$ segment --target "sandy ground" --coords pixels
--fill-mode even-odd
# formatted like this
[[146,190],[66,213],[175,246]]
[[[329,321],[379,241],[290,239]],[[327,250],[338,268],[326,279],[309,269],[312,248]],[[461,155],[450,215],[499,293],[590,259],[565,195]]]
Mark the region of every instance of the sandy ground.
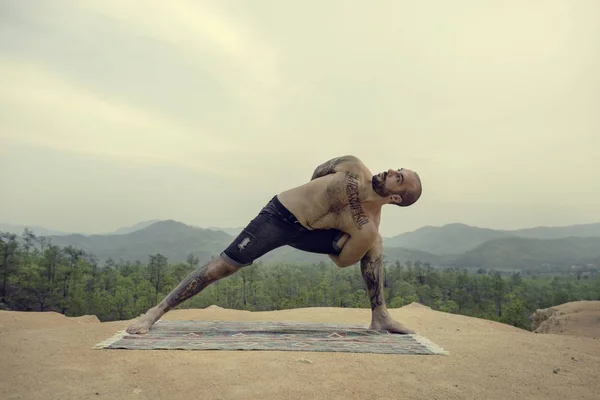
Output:
[[[415,304],[391,311],[393,315],[451,353],[446,356],[247,351],[167,351],[93,350],[92,346],[126,327],[127,321],[101,323],[94,317],[67,318],[55,313],[36,313],[0,312],[0,399],[156,399],[285,399],[480,399],[597,399],[600,392],[600,339],[569,334],[536,334],[489,321],[439,312]],[[212,308],[201,310],[171,311],[163,319],[268,320],[363,323],[368,324],[371,311],[362,309],[315,308],[256,313]],[[307,358],[311,363],[299,361]]]
[[578,301],[564,304],[554,307],[537,311],[534,315],[537,323],[534,328],[537,333],[547,333],[571,335],[581,337],[600,338],[600,301]]

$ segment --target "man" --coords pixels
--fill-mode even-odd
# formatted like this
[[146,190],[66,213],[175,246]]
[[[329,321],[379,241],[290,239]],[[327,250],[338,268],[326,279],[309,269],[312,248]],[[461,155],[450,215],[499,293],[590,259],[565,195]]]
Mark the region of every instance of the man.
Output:
[[215,259],[192,272],[170,293],[159,303],[127,328],[127,332],[140,334],[148,332],[152,325],[166,313],[219,279],[224,278],[253,263],[256,259],[277,248],[288,245],[307,252],[326,254],[340,267],[347,267],[360,262],[361,271],[366,284],[372,312],[370,329],[383,330],[403,334],[414,332],[391,318],[385,304],[383,293],[382,244],[379,228],[382,205],[389,204],[405,207],[413,204],[421,197],[422,188],[418,174],[408,169],[390,169],[375,175],[355,156],[344,156],[327,161],[317,167],[308,183],[285,191],[273,197],[225,250]]

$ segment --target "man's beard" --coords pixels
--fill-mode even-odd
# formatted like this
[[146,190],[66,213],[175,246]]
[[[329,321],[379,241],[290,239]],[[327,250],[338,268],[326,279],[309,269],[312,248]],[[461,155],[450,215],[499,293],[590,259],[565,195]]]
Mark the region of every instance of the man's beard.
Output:
[[372,187],[375,192],[381,196],[384,197],[388,196],[390,194],[389,190],[386,190],[385,185],[385,178],[388,174],[384,174],[384,178],[380,181],[377,174],[372,177]]

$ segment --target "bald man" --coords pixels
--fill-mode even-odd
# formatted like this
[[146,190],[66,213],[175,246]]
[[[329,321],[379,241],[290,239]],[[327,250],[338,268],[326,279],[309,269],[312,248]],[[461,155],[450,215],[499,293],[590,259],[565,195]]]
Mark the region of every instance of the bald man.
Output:
[[392,169],[374,174],[355,156],[348,155],[329,160],[316,168],[309,182],[282,192],[272,198],[223,252],[215,259],[191,272],[171,293],[127,328],[127,333],[140,334],[148,332],[152,325],[167,312],[200,292],[209,285],[236,272],[270,251],[286,245],[312,253],[328,254],[338,267],[347,267],[360,262],[361,272],[366,285],[372,312],[370,330],[387,330],[393,333],[405,334],[414,332],[393,319],[387,310],[383,294],[382,239],[379,230],[382,206],[387,205],[406,207],[412,205],[420,198],[422,191],[421,181],[417,173],[408,169]]

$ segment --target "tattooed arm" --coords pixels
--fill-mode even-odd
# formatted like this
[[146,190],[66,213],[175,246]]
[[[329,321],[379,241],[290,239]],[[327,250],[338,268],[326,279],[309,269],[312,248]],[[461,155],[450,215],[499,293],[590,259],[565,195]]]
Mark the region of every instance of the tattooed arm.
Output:
[[356,165],[360,163],[360,161],[357,157],[350,155],[344,155],[346,156],[337,157],[327,161],[316,168],[311,178],[311,181],[317,178],[330,174],[342,171],[343,172],[354,170]]
[[358,263],[373,246],[377,241],[374,235],[370,234],[368,229],[364,230],[358,230],[349,235],[347,240],[339,255],[328,255],[335,263],[339,267],[347,267]]
[[365,282],[372,310],[385,304],[383,289],[383,277],[382,254],[382,241],[381,236],[378,236],[373,245],[361,260],[361,273]]

